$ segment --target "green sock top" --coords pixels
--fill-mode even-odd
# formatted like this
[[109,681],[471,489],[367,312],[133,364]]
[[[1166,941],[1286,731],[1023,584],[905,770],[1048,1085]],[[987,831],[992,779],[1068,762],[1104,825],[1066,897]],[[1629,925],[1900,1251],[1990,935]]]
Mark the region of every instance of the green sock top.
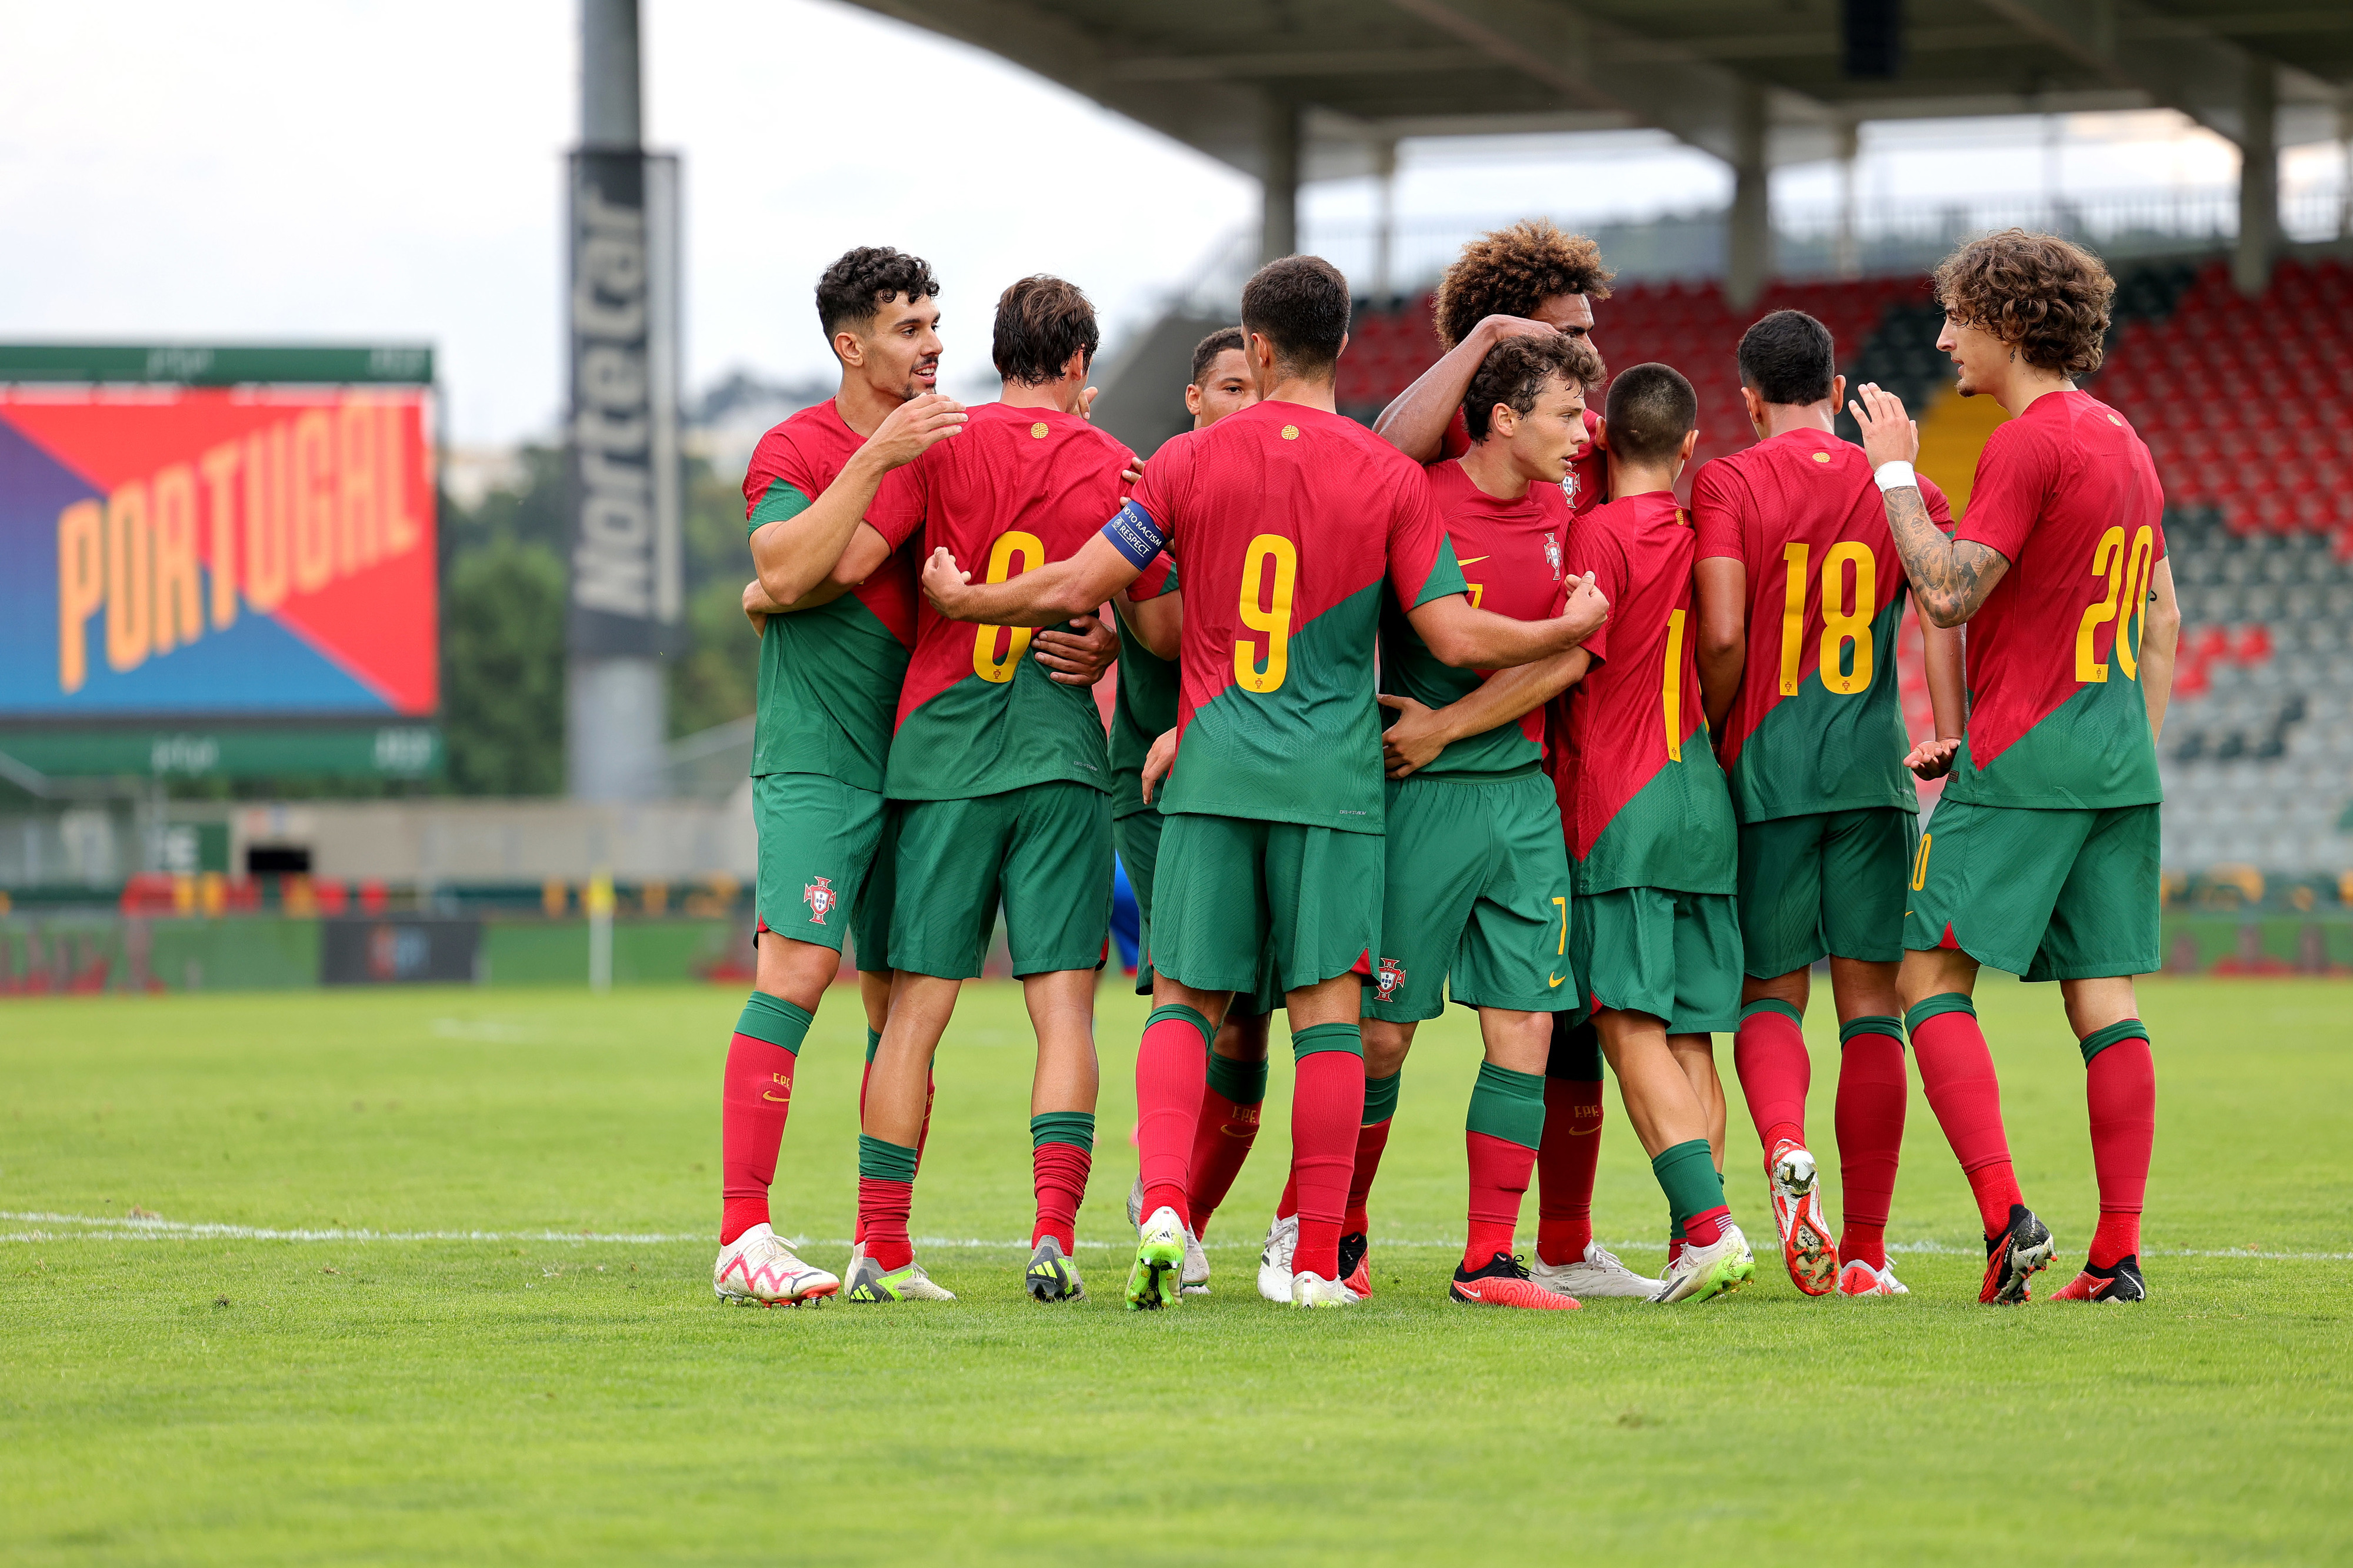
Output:
[[735,1026],[735,1032],[768,1042],[797,1056],[813,1019],[811,1013],[782,999],[756,991],[750,994]]
[[1482,1062],[1475,1080],[1466,1118],[1466,1131],[1493,1137],[1533,1150],[1540,1146],[1545,1119],[1544,1076],[1505,1068],[1491,1062]]
[[1392,1120],[1398,1103],[1402,1076],[1400,1071],[1383,1078],[1366,1077],[1366,1101],[1361,1121],[1363,1126],[1370,1126]]
[[1694,1139],[1669,1147],[1652,1159],[1653,1171],[1679,1228],[1694,1215],[1725,1205],[1723,1180],[1714,1166],[1712,1148],[1706,1139]]
[[1264,1102],[1268,1079],[1267,1061],[1245,1062],[1221,1058],[1213,1050],[1207,1060],[1207,1087],[1236,1105],[1255,1105]]
[[1095,1117],[1092,1111],[1059,1111],[1035,1114],[1029,1119],[1034,1149],[1049,1142],[1060,1142],[1091,1152],[1093,1146]]

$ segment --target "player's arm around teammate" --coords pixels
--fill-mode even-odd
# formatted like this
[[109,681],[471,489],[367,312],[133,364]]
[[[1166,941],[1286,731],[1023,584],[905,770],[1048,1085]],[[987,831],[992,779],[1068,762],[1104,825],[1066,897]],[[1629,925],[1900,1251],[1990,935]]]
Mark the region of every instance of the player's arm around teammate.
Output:
[[1980,1300],[2019,1302],[2055,1250],[2050,1231],[2024,1204],[2009,1156],[1991,1062],[1970,1001],[1978,967],[1989,962],[2031,979],[2056,979],[2084,1055],[2101,1213],[2084,1270],[2059,1298],[2135,1301],[2147,1294],[2137,1258],[2139,1220],[2154,1132],[2154,1068],[2131,977],[2158,965],[2158,736],[2168,699],[2179,617],[2161,531],[2161,496],[2147,452],[2121,416],[2075,389],[2074,377],[2098,366],[2115,284],[2099,260],[2060,238],[2011,231],[1963,246],[1936,275],[1947,319],[1937,346],[1954,360],[1962,395],[1990,395],[2013,417],[1996,430],[1980,459],[1968,517],[1948,540],[1931,524],[1914,473],[1918,432],[1894,395],[1866,384],[1853,404],[1907,574],[1940,625],[1970,625],[1967,657],[1978,705],[1914,867],[1900,984],[1924,1085],[1977,1196],[1989,1249]]

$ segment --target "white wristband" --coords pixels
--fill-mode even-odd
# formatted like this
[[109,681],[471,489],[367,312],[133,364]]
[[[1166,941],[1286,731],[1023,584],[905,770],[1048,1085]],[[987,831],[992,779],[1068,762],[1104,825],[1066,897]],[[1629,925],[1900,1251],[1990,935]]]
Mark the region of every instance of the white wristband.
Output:
[[1904,488],[1917,488],[1917,480],[1913,465],[1905,460],[1892,460],[1878,467],[1874,471],[1874,479],[1883,493]]

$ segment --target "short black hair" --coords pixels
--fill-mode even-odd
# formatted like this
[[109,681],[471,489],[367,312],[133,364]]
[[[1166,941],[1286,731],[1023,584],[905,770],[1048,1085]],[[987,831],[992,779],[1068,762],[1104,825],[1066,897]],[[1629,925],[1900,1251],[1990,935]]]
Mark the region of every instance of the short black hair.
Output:
[[844,253],[822,272],[816,288],[817,309],[828,342],[845,326],[862,328],[872,321],[884,302],[902,294],[911,300],[936,297],[941,288],[926,261],[891,247],[860,247]]
[[1035,275],[1018,280],[1004,290],[997,302],[992,342],[992,360],[1002,379],[1024,385],[1039,385],[1059,378],[1072,353],[1083,353],[1085,363],[1091,365],[1101,339],[1092,303],[1077,285],[1049,275]]
[[1625,461],[1653,464],[1670,461],[1696,424],[1697,400],[1694,387],[1681,374],[1664,363],[1647,363],[1620,373],[1609,384],[1606,408],[1607,437],[1610,449]]
[[1198,387],[1202,384],[1219,354],[1225,352],[1244,350],[1247,337],[1240,325],[1219,328],[1201,339],[1192,352],[1190,384]]
[[1294,254],[1265,264],[1250,279],[1242,293],[1242,326],[1268,339],[1279,366],[1293,374],[1312,378],[1330,374],[1348,332],[1351,301],[1348,283],[1337,268],[1322,258]]
[[1512,336],[1498,343],[1483,360],[1472,379],[1462,406],[1466,428],[1472,442],[1484,441],[1490,431],[1493,409],[1500,404],[1524,416],[1531,413],[1549,381],[1558,376],[1588,395],[1607,378],[1606,367],[1588,339],[1560,334],[1529,335]]
[[1786,309],[1768,313],[1746,330],[1738,345],[1737,359],[1742,383],[1768,405],[1805,405],[1830,398],[1837,372],[1834,342],[1828,327],[1808,313]]

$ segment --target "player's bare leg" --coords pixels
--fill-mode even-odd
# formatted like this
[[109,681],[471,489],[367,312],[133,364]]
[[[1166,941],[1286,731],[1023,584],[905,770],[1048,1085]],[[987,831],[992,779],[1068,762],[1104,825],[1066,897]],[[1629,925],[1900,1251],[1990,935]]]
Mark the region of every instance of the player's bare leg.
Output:
[[733,1033],[723,1081],[723,1242],[713,1268],[713,1289],[720,1300],[750,1305],[792,1305],[834,1294],[841,1286],[838,1277],[803,1263],[772,1229],[768,1198],[789,1109],[797,1053],[825,989],[839,967],[839,955],[828,947],[788,939],[768,931],[756,939],[755,984]]
[[1469,1181],[1466,1248],[1450,1287],[1451,1300],[1533,1310],[1575,1310],[1577,1301],[1535,1282],[1514,1244],[1519,1211],[1533,1173],[1545,1120],[1545,1072],[1552,1047],[1552,1014],[1481,1007],[1479,1015],[1484,1058],[1466,1119],[1465,1142]]
[[1925,1094],[1962,1167],[1980,1212],[1989,1257],[1980,1291],[1980,1302],[2008,1304],[2027,1300],[2031,1279],[2050,1262],[2054,1247],[2050,1231],[2024,1204],[2012,1166],[2001,1116],[1998,1078],[1971,1001],[1978,962],[1957,948],[1907,951],[1899,975],[1899,986]]
[[1139,1043],[1136,1064],[1137,1134],[1142,1195],[1138,1249],[1125,1291],[1129,1310],[1152,1310],[1175,1305],[1180,1298],[1187,1221],[1189,1161],[1198,1127],[1208,1049],[1229,1007],[1231,993],[1197,990],[1155,972],[1153,1008]]
[[1031,1100],[1034,1188],[1037,1206],[1025,1289],[1041,1302],[1083,1300],[1085,1289],[1074,1262],[1076,1214],[1083,1199],[1090,1171],[1100,1075],[1093,1037],[1093,970],[1051,972],[1022,977],[1025,1000],[1039,1046]]
[[2117,1302],[2145,1300],[2147,1289],[2137,1259],[2141,1210],[2152,1153],[2156,1098],[2153,1058],[2130,976],[2063,980],[2061,989],[2069,1022],[2085,1056],[2087,1108],[2101,1211],[2084,1271],[2054,1295],[2054,1300]]
[[954,1011],[962,981],[901,971],[894,975],[886,1023],[871,1068],[862,1112],[860,1148],[860,1211],[866,1251],[845,1295],[854,1301],[952,1300],[955,1296],[933,1282],[913,1258],[908,1228],[918,1144],[929,1113],[931,1063]]
[[1715,1168],[1711,1131],[1720,1115],[1701,1099],[1696,1064],[1685,1065],[1693,1051],[1676,1043],[1705,1037],[1669,1037],[1664,1021],[1650,1014],[1610,1008],[1595,1016],[1594,1024],[1630,1116],[1670,1203],[1671,1213],[1685,1231],[1686,1245],[1670,1265],[1658,1300],[1702,1300],[1736,1289],[1752,1275],[1755,1262],[1724,1201],[1720,1173]]

